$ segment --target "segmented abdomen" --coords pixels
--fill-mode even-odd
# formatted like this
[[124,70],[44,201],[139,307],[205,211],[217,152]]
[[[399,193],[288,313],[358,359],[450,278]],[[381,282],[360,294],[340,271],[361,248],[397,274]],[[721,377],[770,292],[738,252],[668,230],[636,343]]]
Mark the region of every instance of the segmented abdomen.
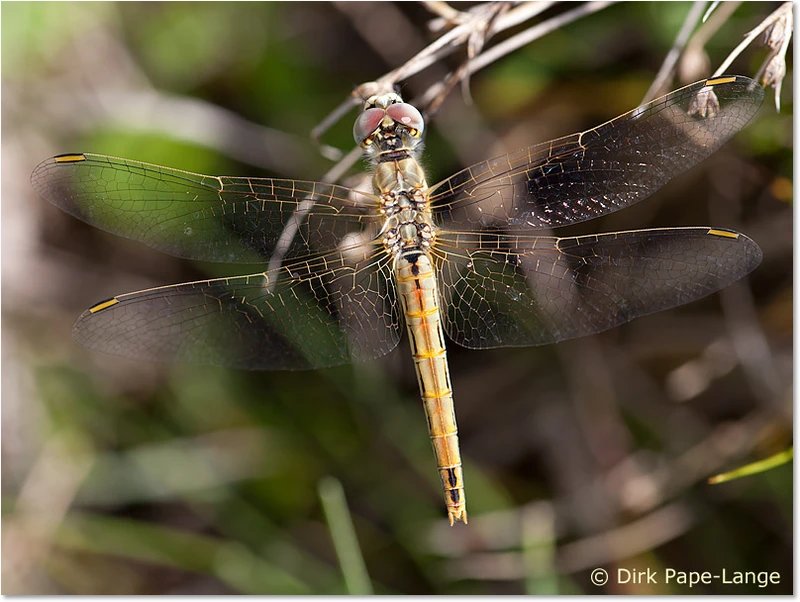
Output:
[[454,407],[442,325],[438,303],[438,288],[430,257],[423,250],[411,249],[400,252],[395,261],[395,271],[399,293],[406,320],[412,352],[432,443],[442,484],[451,525],[458,520],[467,522],[463,478]]

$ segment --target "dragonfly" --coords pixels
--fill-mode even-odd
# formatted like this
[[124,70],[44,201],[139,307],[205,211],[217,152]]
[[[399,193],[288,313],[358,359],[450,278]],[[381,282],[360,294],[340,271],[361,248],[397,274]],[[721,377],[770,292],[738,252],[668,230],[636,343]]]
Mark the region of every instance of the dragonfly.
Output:
[[420,162],[425,121],[420,111],[393,92],[367,97],[352,130],[373,170],[372,192],[329,183],[288,179],[210,176],[135,161],[88,153],[62,154],[43,161],[32,173],[31,183],[41,196],[84,222],[178,257],[214,262],[263,264],[257,273],[157,287],[120,295],[94,304],[77,319],[73,337],[89,349],[145,360],[205,363],[252,370],[308,370],[373,360],[397,347],[405,323],[450,524],[468,521],[463,473],[445,338],[469,349],[543,345],[601,332],[645,315],[685,304],[722,289],[755,269],[763,256],[757,244],[742,233],[715,227],[656,228],[577,236],[553,236],[550,230],[607,215],[641,201],[716,150],[749,122],[762,104],[764,90],[744,76],[722,76],[688,85],[594,128],[477,163],[429,187]]

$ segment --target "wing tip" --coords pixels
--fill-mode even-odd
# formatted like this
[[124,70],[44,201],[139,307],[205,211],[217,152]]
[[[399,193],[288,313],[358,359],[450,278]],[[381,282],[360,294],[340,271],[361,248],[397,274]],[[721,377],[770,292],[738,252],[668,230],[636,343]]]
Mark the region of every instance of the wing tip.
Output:
[[702,88],[711,88],[712,90],[717,87],[727,85],[733,85],[732,90],[745,91],[759,107],[763,101],[765,94],[764,88],[755,80],[746,76],[738,75],[723,75],[717,77],[701,80]]
[[763,253],[759,245],[752,239],[746,235],[730,229],[724,228],[709,228],[706,234],[719,238],[726,239],[736,244],[743,245],[744,249],[742,255],[746,270],[741,274],[743,276],[753,271],[761,262],[763,258]]
[[30,183],[40,196],[53,203],[60,206],[55,195],[50,193],[48,184],[53,182],[52,176],[47,175],[49,171],[63,165],[78,163],[83,162],[88,160],[87,155],[83,153],[65,153],[50,157],[38,163],[31,173],[30,178]]

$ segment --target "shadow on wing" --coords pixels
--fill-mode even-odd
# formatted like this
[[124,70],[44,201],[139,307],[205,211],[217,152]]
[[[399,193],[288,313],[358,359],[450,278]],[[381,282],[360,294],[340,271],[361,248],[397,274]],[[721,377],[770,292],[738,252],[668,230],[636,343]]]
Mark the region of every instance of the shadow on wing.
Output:
[[71,154],[51,158],[36,166],[30,180],[39,194],[63,210],[87,223],[117,235],[137,241],[174,256],[205,261],[236,263],[265,263],[276,251],[285,261],[334,250],[340,241],[362,233],[369,238],[379,228],[376,196],[340,186],[315,182],[264,178],[224,177],[208,176],[124,159],[92,154]]
[[275,270],[246,276],[200,281],[151,289],[122,295],[96,305],[81,315],[72,332],[78,342],[92,349],[133,358],[167,362],[177,361],[221,365],[236,368],[266,370],[296,370],[320,368],[373,359],[384,355],[396,347],[400,336],[400,320],[396,308],[394,283],[390,276],[390,260],[382,251],[365,254],[359,261],[334,253],[306,262],[295,262]]

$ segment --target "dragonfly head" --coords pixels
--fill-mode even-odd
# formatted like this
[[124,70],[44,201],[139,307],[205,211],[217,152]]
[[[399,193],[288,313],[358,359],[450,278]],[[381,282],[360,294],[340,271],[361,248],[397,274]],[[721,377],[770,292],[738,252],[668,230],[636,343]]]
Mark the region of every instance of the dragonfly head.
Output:
[[355,121],[353,132],[356,143],[365,148],[377,146],[381,150],[396,150],[401,147],[411,150],[420,143],[424,125],[424,120],[420,112],[413,106],[404,102],[398,94],[391,93],[370,96],[365,102],[362,112]]

